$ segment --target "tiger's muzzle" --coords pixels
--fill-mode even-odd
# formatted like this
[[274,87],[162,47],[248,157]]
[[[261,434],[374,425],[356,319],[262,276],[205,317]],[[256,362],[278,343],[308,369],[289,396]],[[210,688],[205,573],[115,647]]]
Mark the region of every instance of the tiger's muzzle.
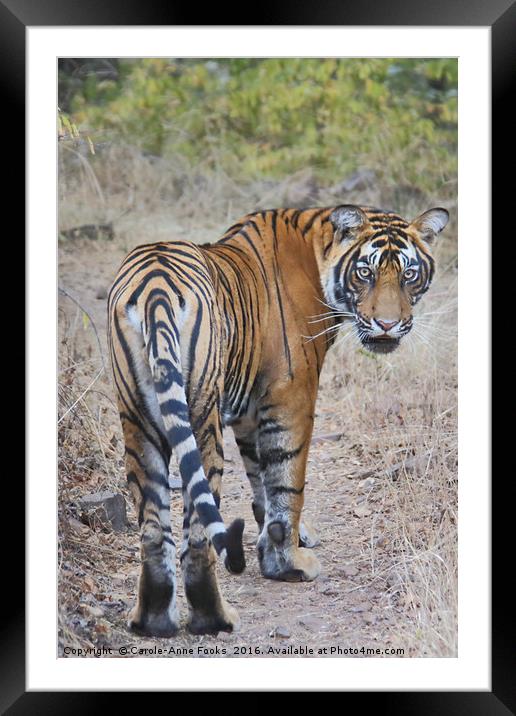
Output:
[[412,317],[404,321],[396,319],[382,318],[372,318],[367,323],[363,317],[359,317],[357,324],[359,336],[363,346],[368,350],[374,353],[389,353],[395,350],[399,345],[402,337],[408,333],[412,326]]

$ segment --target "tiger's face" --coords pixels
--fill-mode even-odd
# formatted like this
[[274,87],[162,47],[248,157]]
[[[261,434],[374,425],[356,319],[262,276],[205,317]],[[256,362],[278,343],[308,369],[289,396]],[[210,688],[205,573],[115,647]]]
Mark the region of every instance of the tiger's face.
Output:
[[449,216],[447,210],[440,208],[431,209],[411,222],[407,222],[396,214],[349,205],[336,208],[329,217],[334,230],[333,241],[326,250],[322,280],[327,302],[337,314],[353,319],[358,336],[364,347],[373,352],[386,353],[393,351],[412,328],[412,308],[429,288],[434,272],[434,262],[430,250],[430,245],[438,233],[446,226]]

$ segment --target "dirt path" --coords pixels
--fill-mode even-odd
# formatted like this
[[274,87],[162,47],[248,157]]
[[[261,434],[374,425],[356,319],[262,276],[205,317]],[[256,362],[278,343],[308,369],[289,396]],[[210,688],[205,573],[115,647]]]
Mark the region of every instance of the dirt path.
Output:
[[[254,549],[257,532],[251,509],[251,494],[231,431],[225,431],[226,465],[223,486],[222,511],[226,523],[239,516],[245,517],[246,572],[238,577],[219,572],[225,598],[238,609],[242,624],[237,634],[195,638],[182,629],[175,640],[138,639],[125,629],[126,614],[134,601],[138,566],[138,542],[135,519],[122,468],[123,442],[107,373],[101,375],[88,397],[88,409],[103,457],[97,457],[98,445],[82,441],[80,421],[65,427],[60,450],[61,522],[60,650],[108,647],[118,657],[120,647],[193,649],[192,656],[222,656],[369,655],[360,650],[374,649],[377,656],[387,656],[385,649],[404,649],[397,656],[453,656],[456,647],[452,632],[454,621],[444,614],[453,611],[453,579],[444,587],[441,603],[423,603],[422,594],[436,576],[431,558],[426,558],[430,548],[442,553],[450,546],[443,541],[445,528],[454,531],[452,495],[423,485],[446,458],[437,456],[437,468],[429,461],[410,472],[401,470],[396,482],[384,470],[408,454],[446,442],[447,425],[429,426],[426,442],[415,449],[411,441],[425,416],[415,398],[416,408],[390,387],[381,394],[364,395],[355,415],[343,409],[349,397],[349,369],[337,373],[331,364],[323,379],[316,414],[314,437],[308,464],[305,515],[317,528],[321,544],[314,549],[322,565],[321,576],[313,583],[281,583],[261,578]],[[96,326],[105,352],[106,291],[126,250],[113,242],[80,241],[60,247],[60,285],[83,306]],[[102,489],[114,489],[125,494],[132,528],[127,534],[97,532],[77,522],[73,507],[79,496]],[[89,321],[81,320],[75,303],[63,296],[60,301],[68,332],[76,331],[73,358],[77,366],[90,360],[95,367],[99,363]],[[174,490],[172,500],[173,526],[176,538],[180,535],[181,494]],[[367,401],[377,409],[375,421],[360,425],[360,416]],[[85,385],[91,373],[72,366],[71,372]],[[187,612],[180,578],[178,599],[183,623]],[[427,636],[438,624],[441,632],[435,643]],[[413,510],[405,521],[399,517],[402,509]],[[410,427],[405,438],[402,428]]]

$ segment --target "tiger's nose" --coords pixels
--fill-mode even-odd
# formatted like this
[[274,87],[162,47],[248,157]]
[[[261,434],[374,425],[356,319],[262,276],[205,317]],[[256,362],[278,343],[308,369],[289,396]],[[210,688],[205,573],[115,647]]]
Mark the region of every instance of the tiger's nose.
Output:
[[376,318],[376,322],[383,330],[387,332],[388,331],[395,326],[398,322],[399,321],[386,321]]

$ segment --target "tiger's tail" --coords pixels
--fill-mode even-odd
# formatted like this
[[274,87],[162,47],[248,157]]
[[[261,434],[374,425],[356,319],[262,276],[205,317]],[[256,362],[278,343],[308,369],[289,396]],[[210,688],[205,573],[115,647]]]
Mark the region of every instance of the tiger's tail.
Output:
[[246,566],[242,542],[244,519],[236,519],[226,528],[216,504],[203,468],[200,454],[191,425],[182,372],[179,343],[175,328],[172,323],[173,307],[169,304],[159,318],[149,330],[144,330],[144,337],[150,367],[160,410],[166,430],[166,435],[171,449],[177,456],[183,488],[188,494],[208,537],[228,571],[235,574],[243,572]]

